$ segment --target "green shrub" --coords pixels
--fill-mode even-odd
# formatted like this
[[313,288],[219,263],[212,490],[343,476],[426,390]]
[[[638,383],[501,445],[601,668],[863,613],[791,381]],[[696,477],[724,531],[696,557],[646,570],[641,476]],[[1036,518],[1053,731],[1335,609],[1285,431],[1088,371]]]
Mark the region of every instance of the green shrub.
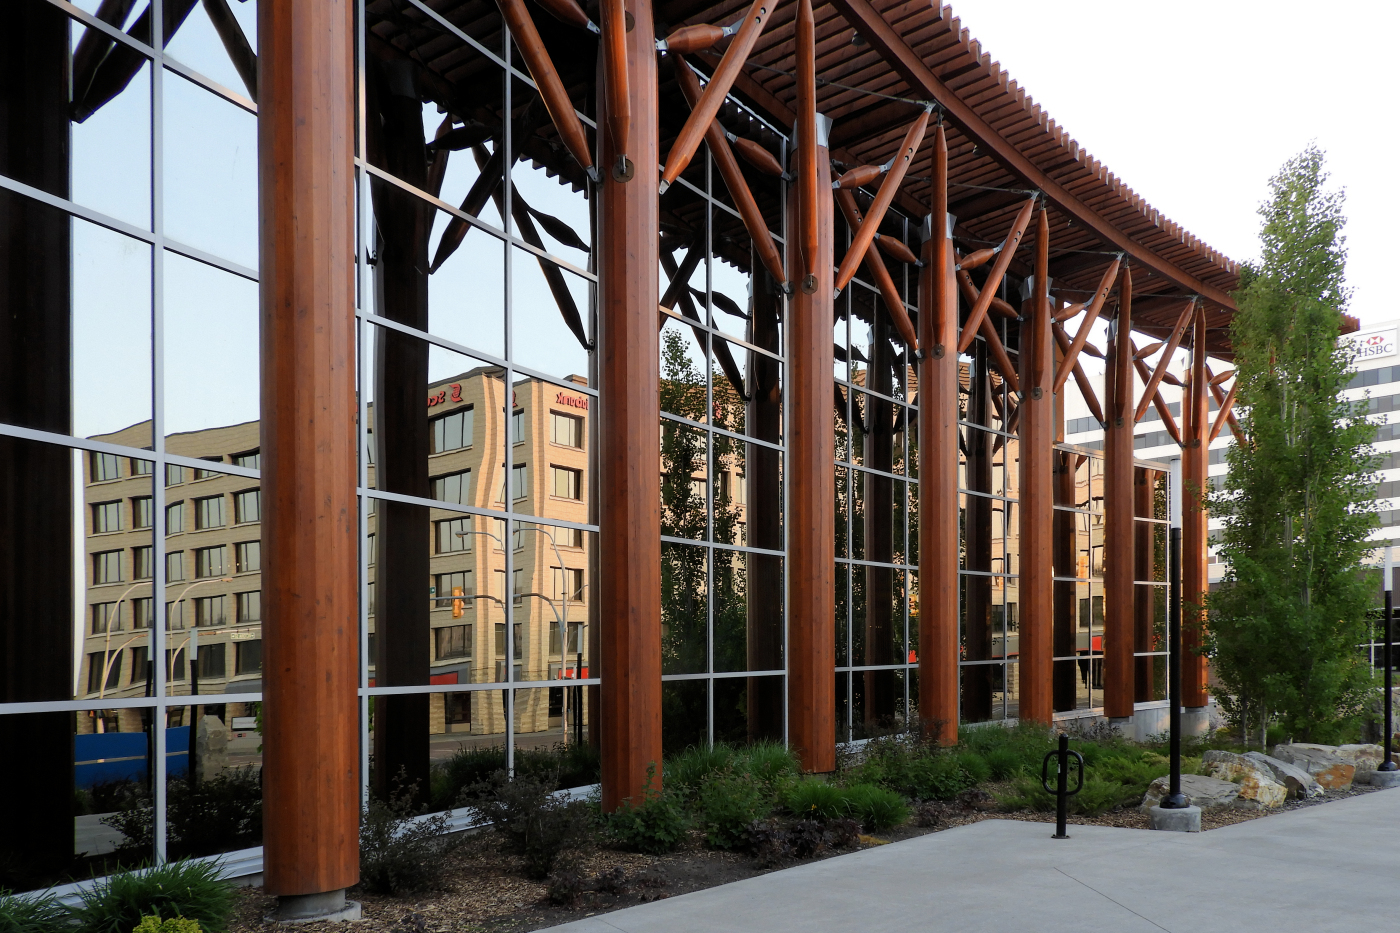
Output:
[[734,751],[727,745],[718,743],[712,746],[691,746],[666,761],[664,768],[664,777],[667,786],[688,796],[693,795],[710,775],[729,768],[734,758]]
[[490,780],[495,773],[507,769],[506,752],[504,746],[463,747],[435,768],[432,781],[433,809],[446,809],[458,805],[467,806],[470,802],[468,789],[481,786]]
[[[1079,815],[1094,816],[1122,806],[1139,802],[1146,788],[1125,784],[1090,772],[1086,774],[1082,790],[1068,799],[1068,812]],[[1056,810],[1056,797],[1044,790],[1038,775],[1033,778],[1018,778],[1013,792],[998,796],[997,801],[1002,808],[1008,810],[1031,810],[1041,812],[1050,812]]]
[[173,861],[157,867],[131,872],[120,872],[95,883],[91,889],[81,895],[83,903],[72,912],[78,924],[75,933],[132,933],[144,918],[152,915],[165,919],[180,917],[197,922],[205,933],[224,933],[234,902],[233,887],[219,876],[220,866],[218,862]]
[[163,920],[158,916],[152,914],[142,918],[141,922],[136,928],[134,933],[203,933],[197,921],[182,917],[177,917]]
[[700,786],[696,802],[696,807],[700,826],[704,831],[707,844],[715,848],[732,849],[741,844],[750,825],[771,810],[771,799],[769,791],[757,777],[747,773],[727,771],[713,774]]
[[0,933],[62,933],[68,926],[69,912],[55,895],[46,892],[17,895],[0,888]]
[[915,799],[926,800],[950,800],[972,785],[972,780],[964,769],[958,756],[945,753],[938,753],[911,763],[905,770],[900,781],[893,784],[893,788]]
[[991,779],[992,773],[991,767],[982,755],[974,751],[966,750],[954,754],[953,758],[960,769],[967,775],[970,786],[987,782]]
[[847,814],[846,797],[842,789],[834,785],[818,779],[805,779],[795,783],[788,788],[783,798],[784,806],[793,814],[800,817],[814,816],[823,820],[829,820],[844,816]]
[[1022,755],[1016,750],[1008,747],[991,748],[983,756],[988,766],[992,779],[998,781],[1007,781],[1024,773],[1025,767]]
[[541,880],[548,876],[565,853],[578,850],[588,843],[591,819],[587,803],[552,796],[559,779],[553,772],[542,775],[518,775],[511,781],[504,771],[499,771],[486,786],[475,788],[476,810],[493,824],[507,851],[522,858],[524,871],[528,877]]
[[360,885],[371,893],[396,895],[441,889],[445,880],[447,867],[443,856],[459,843],[456,838],[446,835],[449,825],[446,815],[422,816],[413,804],[413,787],[403,787],[400,778],[387,800],[372,799],[362,811],[360,829]]
[[598,750],[587,742],[573,743],[559,742],[547,748],[515,749],[515,777],[524,775],[541,777],[551,775],[557,789],[566,789],[598,783],[600,779],[600,758]]
[[661,854],[674,851],[684,840],[689,827],[689,821],[678,795],[669,788],[660,792],[653,790],[652,780],[655,769],[654,765],[649,769],[647,785],[640,802],[625,801],[618,810],[607,816],[605,825],[609,836],[619,847],[646,854]]
[[860,821],[867,830],[872,832],[885,830],[901,824],[909,818],[910,812],[908,806],[900,795],[888,789],[872,785],[856,785],[845,789],[847,810],[850,816]]
[[735,754],[734,770],[745,772],[766,784],[773,785],[800,773],[800,762],[795,753],[780,743],[765,741],[751,745]]
[[[262,786],[260,769],[250,766],[226,770],[193,786],[183,779],[169,781],[167,804],[167,853],[175,859],[205,856],[258,845],[262,843]],[[129,786],[105,792],[108,799],[123,801],[121,810],[103,818],[100,822],[121,832],[125,838],[118,851],[126,855],[144,855],[154,848],[154,811],[149,797],[140,796]],[[94,797],[94,806],[101,806],[102,796]]]

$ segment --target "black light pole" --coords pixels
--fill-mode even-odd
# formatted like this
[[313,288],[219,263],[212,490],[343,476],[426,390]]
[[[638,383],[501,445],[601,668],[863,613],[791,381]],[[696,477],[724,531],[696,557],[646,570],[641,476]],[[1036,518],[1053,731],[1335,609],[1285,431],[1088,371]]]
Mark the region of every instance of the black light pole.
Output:
[[1383,760],[1377,770],[1381,772],[1393,772],[1400,769],[1392,758],[1393,730],[1393,667],[1392,654],[1393,632],[1393,576],[1391,556],[1391,547],[1387,545],[1384,569],[1384,614],[1383,618],[1384,636],[1384,650],[1383,654],[1385,699],[1384,706],[1385,715],[1384,719]]
[[1169,482],[1169,592],[1167,625],[1169,640],[1169,669],[1168,674],[1170,741],[1170,777],[1169,792],[1158,805],[1164,809],[1184,809],[1190,806],[1190,800],[1181,792],[1181,706],[1182,586],[1181,564],[1182,536],[1181,507],[1181,462],[1177,459],[1172,461]]

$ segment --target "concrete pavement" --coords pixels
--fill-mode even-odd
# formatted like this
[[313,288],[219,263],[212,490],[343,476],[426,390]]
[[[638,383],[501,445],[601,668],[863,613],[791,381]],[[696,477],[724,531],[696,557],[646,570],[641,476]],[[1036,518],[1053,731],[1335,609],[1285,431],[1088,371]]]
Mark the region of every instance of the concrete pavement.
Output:
[[1006,820],[986,821],[557,926],[554,933],[682,933],[857,931],[944,931],[1118,933],[1215,930],[1319,933],[1394,928],[1400,913],[1396,882],[1400,875],[1400,792],[1397,788],[1194,834],[1071,825],[1069,840],[1051,840],[1052,825]]

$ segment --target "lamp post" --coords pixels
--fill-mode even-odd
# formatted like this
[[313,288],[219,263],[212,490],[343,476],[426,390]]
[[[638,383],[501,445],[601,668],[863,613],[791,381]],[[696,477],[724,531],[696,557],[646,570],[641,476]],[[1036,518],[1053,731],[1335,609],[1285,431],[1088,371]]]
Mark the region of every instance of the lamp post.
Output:
[[1151,828],[1159,830],[1200,832],[1201,811],[1181,792],[1181,725],[1182,575],[1181,570],[1183,489],[1182,484],[1182,462],[1179,456],[1169,460],[1167,499],[1169,519],[1169,597],[1168,601],[1169,671],[1170,774],[1168,792],[1157,806],[1150,809]]
[[[133,590],[140,586],[149,585],[152,581],[145,580],[135,582],[123,592],[115,603],[113,618],[108,618],[104,633],[104,661],[102,675],[99,687],[99,700],[105,696],[106,683],[108,678],[112,662],[112,656],[110,650],[110,645],[114,618],[119,625],[120,617],[120,608],[122,603]],[[123,649],[137,638],[133,637],[123,644],[118,650],[118,657]]]
[[1382,619],[1384,643],[1383,653],[1384,675],[1384,721],[1383,760],[1371,777],[1371,783],[1376,786],[1385,787],[1400,786],[1400,768],[1393,759],[1393,662],[1392,653],[1393,631],[1393,594],[1392,547],[1388,545],[1385,550],[1384,573],[1384,610]]

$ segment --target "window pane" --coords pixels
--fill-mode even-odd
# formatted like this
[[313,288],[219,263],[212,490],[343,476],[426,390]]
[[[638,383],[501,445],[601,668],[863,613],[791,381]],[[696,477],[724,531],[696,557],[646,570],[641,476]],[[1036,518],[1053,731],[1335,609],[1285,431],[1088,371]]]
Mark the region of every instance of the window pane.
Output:
[[[165,363],[164,395],[167,435],[219,427],[252,425],[255,429],[259,414],[258,283],[167,251],[165,258]],[[238,450],[257,445],[257,430],[240,436]],[[174,453],[181,439],[172,437],[167,444]]]

